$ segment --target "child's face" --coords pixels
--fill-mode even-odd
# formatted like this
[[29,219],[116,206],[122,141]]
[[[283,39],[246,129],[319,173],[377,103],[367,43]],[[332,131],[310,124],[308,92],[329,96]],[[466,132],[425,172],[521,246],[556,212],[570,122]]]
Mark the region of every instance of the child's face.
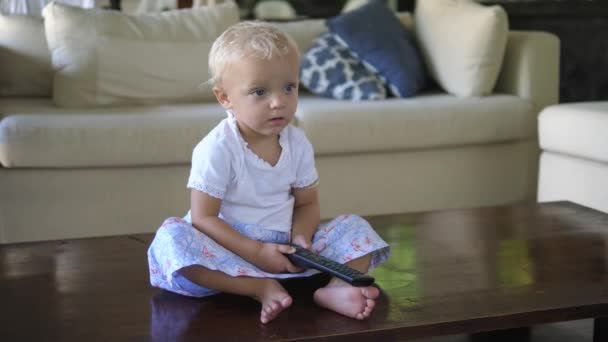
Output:
[[220,104],[225,108],[231,110],[245,139],[252,139],[277,136],[281,131],[293,118],[297,107],[299,58],[295,52],[291,51],[287,56],[276,56],[269,60],[253,57],[249,57],[227,65],[223,75],[220,86],[214,88],[214,92]]

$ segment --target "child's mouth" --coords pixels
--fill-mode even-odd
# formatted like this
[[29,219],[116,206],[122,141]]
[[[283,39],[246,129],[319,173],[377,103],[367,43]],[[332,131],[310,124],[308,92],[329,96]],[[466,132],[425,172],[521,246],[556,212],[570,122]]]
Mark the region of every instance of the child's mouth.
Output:
[[285,118],[279,117],[275,117],[277,118],[273,118],[269,121],[273,124],[276,125],[280,125],[284,123],[285,122]]

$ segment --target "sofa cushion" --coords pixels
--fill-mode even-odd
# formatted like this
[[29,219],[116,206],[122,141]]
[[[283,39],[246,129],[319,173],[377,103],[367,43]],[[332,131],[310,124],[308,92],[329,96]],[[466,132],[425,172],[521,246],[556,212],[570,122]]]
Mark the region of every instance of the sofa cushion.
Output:
[[[0,163],[6,167],[90,167],[189,164],[194,145],[226,115],[218,104],[210,103],[80,109],[68,109],[55,107],[50,99],[0,98]],[[316,155],[377,152],[448,147],[457,145],[495,143],[524,139],[535,135],[531,103],[514,96],[497,95],[481,98],[461,99],[447,94],[424,94],[411,99],[390,99],[382,101],[352,102],[321,98],[313,95],[302,95],[294,123],[303,129],[314,146]]]
[[227,114],[217,103],[182,104],[149,106],[137,106],[81,109],[61,108],[54,106],[51,99],[0,98],[0,163],[5,167],[90,167],[189,164],[194,146]]
[[471,144],[495,143],[528,138],[535,135],[535,117],[532,113],[533,108],[529,101],[510,95],[494,95],[482,98],[471,98],[465,99],[443,94],[424,94],[408,99],[393,98],[382,101],[349,102],[301,95],[296,115],[297,125],[303,128],[314,147],[317,155],[349,153],[360,153],[432,148]]
[[492,92],[502,64],[508,33],[508,20],[505,11],[499,6],[485,6],[478,4],[471,0],[426,0],[417,2],[415,17],[416,34],[427,65],[433,77],[443,89],[449,93],[463,97],[487,95]]
[[53,76],[49,52],[44,31],[44,24],[42,18],[16,15],[0,15],[0,96],[50,96]]
[[331,32],[339,36],[341,42],[350,48],[356,56],[381,75],[394,95],[400,97],[412,97],[424,87],[426,79],[426,73],[412,34],[406,29],[398,17],[381,2],[374,1],[357,9],[328,20],[327,24]]
[[544,150],[608,163],[608,102],[594,102],[563,104],[547,107],[539,114],[539,140],[540,146]]
[[57,105],[68,107],[131,104],[146,104],[213,99],[211,88],[201,89],[201,84],[209,79],[207,63],[209,49],[214,40],[229,26],[237,22],[239,17],[238,9],[232,1],[220,5],[133,16],[114,11],[84,9],[52,3],[44,9],[45,26],[55,72],[53,99]]
[[377,75],[352,54],[348,48],[337,42],[335,34],[327,32],[316,39],[314,44],[302,57],[300,68],[300,82],[309,90],[314,93],[325,97],[346,100],[381,100],[386,98],[386,92],[384,83]]
[[306,20],[287,22],[272,22],[272,24],[280,29],[291,37],[295,42],[301,54],[305,53],[313,44],[315,39],[322,34],[328,31],[327,28],[325,19],[310,19]]

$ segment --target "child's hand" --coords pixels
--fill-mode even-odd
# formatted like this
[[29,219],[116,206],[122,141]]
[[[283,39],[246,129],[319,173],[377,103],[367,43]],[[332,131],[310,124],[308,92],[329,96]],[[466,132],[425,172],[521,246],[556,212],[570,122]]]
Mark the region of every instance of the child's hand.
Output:
[[263,243],[262,246],[258,252],[255,263],[259,268],[267,272],[274,273],[298,273],[304,270],[292,264],[285,255],[295,252],[294,247],[282,244],[268,243]]
[[292,239],[292,243],[297,245],[301,247],[306,249],[311,250],[312,246],[312,243],[310,239],[308,239],[302,235],[300,234],[295,234]]

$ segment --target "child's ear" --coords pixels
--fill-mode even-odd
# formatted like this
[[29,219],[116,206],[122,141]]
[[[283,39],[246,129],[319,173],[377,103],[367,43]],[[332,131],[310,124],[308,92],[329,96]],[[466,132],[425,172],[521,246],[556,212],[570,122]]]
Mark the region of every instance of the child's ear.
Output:
[[223,89],[216,86],[213,87],[213,92],[216,98],[220,105],[227,109],[231,109],[232,105],[229,98],[227,94]]

